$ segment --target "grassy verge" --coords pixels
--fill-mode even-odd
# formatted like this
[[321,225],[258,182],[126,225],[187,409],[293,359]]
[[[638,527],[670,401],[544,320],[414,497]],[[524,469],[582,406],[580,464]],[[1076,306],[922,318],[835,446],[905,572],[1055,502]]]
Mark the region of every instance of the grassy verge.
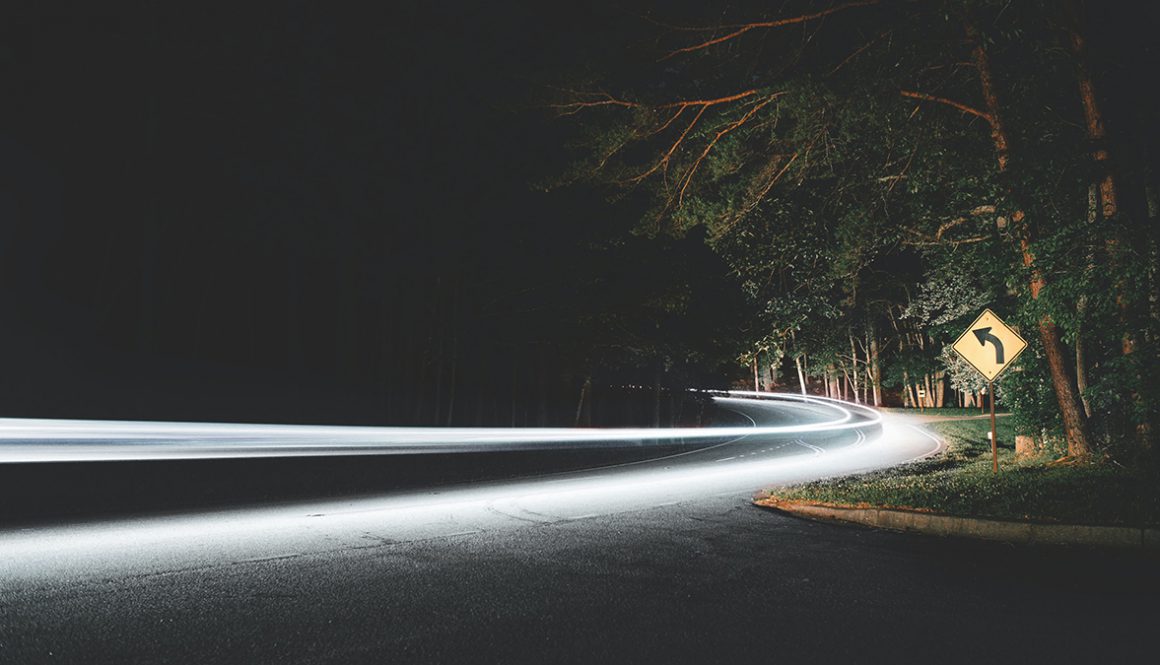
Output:
[[937,421],[926,425],[946,440],[949,450],[934,458],[886,470],[770,490],[771,496],[783,499],[912,509],[967,516],[1081,524],[1160,525],[1160,483],[1155,475],[1110,463],[1075,466],[1049,465],[1050,458],[1016,460],[1013,448],[1014,436],[1010,422],[1003,418],[997,422],[1000,471],[997,477],[992,475],[988,420]]

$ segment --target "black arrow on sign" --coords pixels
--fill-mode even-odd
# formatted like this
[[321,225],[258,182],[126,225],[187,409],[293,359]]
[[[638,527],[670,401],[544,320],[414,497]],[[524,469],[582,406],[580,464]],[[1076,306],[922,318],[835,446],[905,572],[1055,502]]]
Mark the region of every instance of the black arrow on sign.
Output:
[[972,331],[980,343],[985,346],[987,341],[991,341],[995,347],[996,353],[996,364],[1001,365],[1004,363],[1004,348],[1001,340],[990,332],[992,327],[983,327]]

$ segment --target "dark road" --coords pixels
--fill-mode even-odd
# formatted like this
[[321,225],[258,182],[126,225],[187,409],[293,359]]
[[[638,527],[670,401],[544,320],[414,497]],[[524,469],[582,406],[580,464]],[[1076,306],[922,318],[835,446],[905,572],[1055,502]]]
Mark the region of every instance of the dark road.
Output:
[[[397,662],[775,662],[789,658],[823,662],[1138,662],[1147,660],[1160,590],[1156,561],[1128,553],[1019,548],[923,538],[805,522],[753,507],[748,500],[761,486],[902,461],[934,451],[932,440],[889,418],[879,442],[855,433],[825,440],[748,437],[676,457],[520,480],[496,480],[369,496],[14,528],[0,532],[0,663],[370,663]],[[721,404],[751,417],[789,417],[779,405]]]

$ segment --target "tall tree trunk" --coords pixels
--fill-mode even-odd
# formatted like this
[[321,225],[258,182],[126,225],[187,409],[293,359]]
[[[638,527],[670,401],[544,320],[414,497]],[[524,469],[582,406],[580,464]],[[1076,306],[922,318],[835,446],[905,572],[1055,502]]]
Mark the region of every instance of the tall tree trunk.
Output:
[[[1097,168],[1098,186],[1100,202],[1099,210],[1104,221],[1113,224],[1119,211],[1118,207],[1119,197],[1103,115],[1096,92],[1086,46],[1086,41],[1081,31],[1082,19],[1082,9],[1079,0],[1072,0],[1067,3],[1069,41],[1076,61],[1078,86],[1084,114],[1087,137],[1091,146],[1091,156]],[[1116,298],[1123,326],[1121,341],[1121,353],[1126,356],[1133,354],[1137,346],[1137,341],[1131,325],[1131,304],[1125,294],[1128,286],[1120,278],[1116,285]],[[1119,261],[1119,236],[1122,228],[1111,228],[1107,245],[1110,263],[1114,271]],[[1138,424],[1137,437],[1142,446],[1150,447],[1151,431],[1151,422],[1145,421]],[[1141,395],[1133,391],[1131,398],[1141,412],[1146,412]],[[1085,400],[1084,408],[1090,414],[1090,409]]]
[[873,402],[875,407],[882,406],[881,377],[879,362],[878,340],[872,328],[870,333],[870,375],[872,383]]
[[850,377],[852,384],[854,399],[855,403],[862,403],[859,397],[858,370],[858,357],[856,344],[853,334],[849,334],[851,349],[852,367]]
[[1072,15],[1069,24],[1069,40],[1077,64],[1077,80],[1084,114],[1087,137],[1091,146],[1091,156],[1097,167],[1101,217],[1110,221],[1118,212],[1118,195],[1116,183],[1111,166],[1111,158],[1103,116],[1095,90],[1092,74],[1089,65],[1086,42],[1079,28],[1080,19],[1078,2],[1067,2],[1069,11]]
[[[1092,414],[1091,406],[1085,394],[1088,387],[1087,375],[1088,371],[1088,363],[1086,355],[1084,321],[1087,304],[1086,296],[1081,295],[1077,300],[1077,325],[1075,347],[1076,382],[1085,414],[1089,419]],[[1098,213],[1098,192],[1097,185],[1093,183],[1088,186],[1088,215],[1087,220],[1089,224],[1095,223]],[[1087,259],[1087,268],[1089,272],[1095,270],[1095,257],[1089,252]]]
[[1085,342],[1082,328],[1077,332],[1075,344],[1076,382],[1080,396],[1082,405],[1086,416],[1090,418],[1092,414],[1091,405],[1085,393],[1088,389],[1087,370],[1088,362],[1086,357]]
[[[1048,315],[1043,315],[1038,325],[1066,435],[1069,456],[1080,458],[1089,456],[1091,452],[1085,418],[1070,375],[1060,334],[1055,324]],[[995,149],[999,172],[1008,172],[1009,152],[1009,140],[1002,120],[1000,107],[991,71],[989,56],[979,33],[972,20],[967,20],[965,26],[967,37],[972,44],[972,55],[978,75],[991,129],[991,136]],[[1036,240],[1035,223],[1026,219],[1021,209],[1012,212],[1012,221],[1019,226],[1023,265],[1031,270],[1029,289],[1032,299],[1038,299],[1045,282],[1041,271],[1037,269],[1030,246]]]

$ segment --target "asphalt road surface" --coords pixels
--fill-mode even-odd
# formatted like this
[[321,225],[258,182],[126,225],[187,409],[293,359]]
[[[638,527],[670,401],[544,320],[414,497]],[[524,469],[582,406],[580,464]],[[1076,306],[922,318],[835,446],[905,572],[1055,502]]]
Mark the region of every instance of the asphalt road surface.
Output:
[[[751,506],[750,497],[764,486],[891,464],[933,453],[938,442],[902,420],[889,418],[880,426],[790,436],[747,436],[594,469],[471,482],[453,482],[344,497],[297,496],[291,500],[143,515],[109,514],[0,527],[0,663],[389,663],[408,662],[585,663],[918,662],[1153,662],[1152,629],[1160,618],[1160,566],[1139,553],[1002,546],[909,536],[806,522]],[[742,422],[816,422],[834,417],[826,407],[724,400],[718,406]]]

